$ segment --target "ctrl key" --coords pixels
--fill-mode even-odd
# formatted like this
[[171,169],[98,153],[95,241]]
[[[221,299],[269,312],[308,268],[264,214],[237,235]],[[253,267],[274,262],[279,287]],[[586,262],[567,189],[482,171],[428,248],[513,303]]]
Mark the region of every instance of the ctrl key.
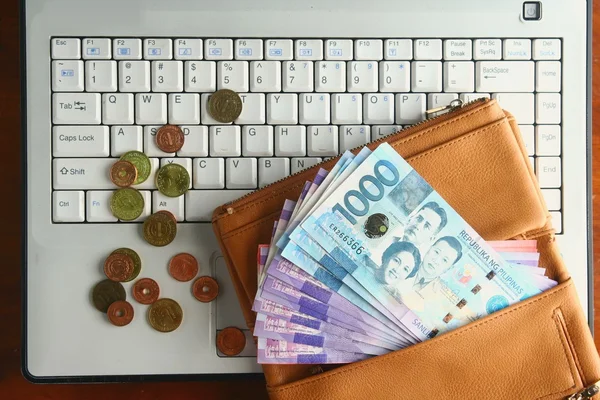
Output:
[[53,222],[83,222],[85,217],[84,202],[84,191],[53,191]]

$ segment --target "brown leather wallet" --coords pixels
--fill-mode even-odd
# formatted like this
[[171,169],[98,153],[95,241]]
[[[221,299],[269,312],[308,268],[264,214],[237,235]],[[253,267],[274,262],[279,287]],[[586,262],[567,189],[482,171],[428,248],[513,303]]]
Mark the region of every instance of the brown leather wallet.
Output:
[[[600,380],[600,360],[571,279],[558,250],[549,215],[527,155],[516,121],[493,100],[480,100],[382,139],[389,144],[414,167],[485,240],[537,239],[541,265],[547,269],[547,275],[560,283],[555,288],[453,331],[410,347],[363,361],[331,368],[308,365],[263,365],[269,393],[272,400],[433,398],[440,399],[563,399],[581,391]],[[336,161],[331,160],[261,189],[215,210],[212,223],[238,296],[248,327],[253,329],[255,317],[251,307],[257,289],[256,260],[257,244],[269,242],[272,226],[287,198],[297,199],[305,181],[312,179],[319,167],[330,168]],[[368,146],[375,149],[378,141]]]

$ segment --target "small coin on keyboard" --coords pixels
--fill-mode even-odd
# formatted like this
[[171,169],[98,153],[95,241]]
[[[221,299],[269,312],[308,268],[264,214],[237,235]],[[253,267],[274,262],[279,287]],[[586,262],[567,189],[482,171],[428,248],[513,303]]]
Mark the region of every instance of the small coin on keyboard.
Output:
[[219,292],[219,287],[218,283],[214,278],[207,276],[202,276],[195,280],[192,286],[192,292],[195,298],[200,301],[206,303],[211,301],[215,299]]
[[127,280],[133,274],[134,270],[134,263],[133,259],[129,255],[123,254],[110,254],[106,259],[104,265],[104,272],[107,277],[111,280],[117,282],[123,282]]
[[228,356],[234,356],[240,353],[244,350],[246,343],[246,339],[245,335],[242,330],[236,327],[227,327],[219,332],[217,336],[217,347],[219,351]]
[[126,298],[126,293],[122,284],[108,279],[105,279],[94,286],[92,293],[92,300],[95,307],[101,312],[106,313],[110,305],[116,301],[125,300]]
[[138,190],[130,188],[123,188],[115,191],[111,196],[110,205],[111,210],[114,216],[122,220],[129,221],[136,219],[141,215],[144,209],[144,199],[142,195]]
[[151,215],[144,221],[143,228],[143,234],[146,241],[150,244],[159,247],[166,246],[174,240],[177,232],[177,224],[167,213],[158,212]]
[[190,177],[185,167],[178,164],[173,163],[171,164],[166,164],[158,170],[156,177],[156,185],[159,191],[166,196],[171,197],[179,197],[187,192],[190,184]]
[[209,112],[213,119],[223,123],[228,123],[232,122],[239,117],[242,111],[242,101],[239,95],[234,91],[227,89],[221,89],[212,94],[209,101]]
[[137,172],[137,177],[134,183],[136,185],[145,182],[148,178],[151,172],[151,163],[148,157],[144,153],[137,151],[129,151],[121,156],[120,160],[127,161],[131,162],[136,168]]
[[133,272],[129,278],[123,282],[129,282],[136,278],[140,274],[142,266],[141,258],[139,257],[138,253],[131,249],[127,248],[120,248],[114,251],[110,254],[123,254],[129,256],[133,260],[134,266]]
[[110,305],[107,311],[107,315],[109,320],[113,325],[121,327],[129,324],[133,320],[134,314],[134,310],[131,304],[124,300],[114,302]]
[[132,185],[136,181],[138,173],[136,168],[134,164],[128,161],[122,160],[117,160],[112,166],[110,172],[110,178],[113,183],[117,186],[122,187],[128,187]]
[[157,131],[156,136],[156,142],[159,149],[167,153],[173,153],[179,151],[183,147],[185,139],[184,133],[180,127],[175,125],[164,125]]
[[183,282],[187,282],[194,278],[197,274],[199,269],[198,262],[195,257],[190,254],[186,253],[180,253],[171,258],[169,265],[169,272],[172,277],[177,280]]
[[151,326],[156,330],[160,332],[171,332],[177,329],[180,325],[183,319],[183,310],[177,302],[168,298],[162,298],[153,303],[148,310],[148,320]]
[[150,278],[143,278],[135,282],[132,290],[133,296],[139,303],[148,305],[154,303],[158,298],[160,294],[160,289],[157,282]]

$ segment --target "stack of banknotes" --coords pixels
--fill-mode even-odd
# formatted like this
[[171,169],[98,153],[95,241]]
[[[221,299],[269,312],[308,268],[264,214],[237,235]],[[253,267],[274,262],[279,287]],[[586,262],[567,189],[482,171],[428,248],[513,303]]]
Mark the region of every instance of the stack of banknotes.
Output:
[[258,247],[258,289],[253,308],[257,315],[254,333],[258,341],[258,362],[269,364],[349,363],[398,350],[443,334],[555,286],[556,282],[545,276],[545,269],[538,267],[539,256],[535,241],[516,241],[486,242],[448,204],[390,145],[383,143],[373,151],[365,147],[356,155],[346,151],[330,171],[320,169],[312,182],[306,182],[299,198],[286,200],[279,219],[275,222],[270,243]]

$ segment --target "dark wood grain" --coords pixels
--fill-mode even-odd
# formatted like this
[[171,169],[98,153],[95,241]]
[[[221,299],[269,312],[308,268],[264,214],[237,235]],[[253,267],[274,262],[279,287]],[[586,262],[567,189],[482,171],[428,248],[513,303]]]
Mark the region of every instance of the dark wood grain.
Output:
[[[22,377],[20,370],[21,345],[20,340],[21,329],[20,312],[20,273],[21,263],[20,246],[22,226],[19,211],[24,207],[19,196],[22,184],[20,169],[20,112],[18,10],[18,0],[4,0],[0,18],[0,132],[1,138],[0,157],[3,167],[0,173],[0,211],[0,284],[0,399],[58,399],[63,400],[78,399],[170,399],[184,400],[189,399],[238,399],[267,398],[262,379],[253,379],[213,382],[130,383],[125,384],[81,385],[32,385]],[[595,331],[600,332],[600,212],[596,212],[593,221],[594,228],[595,306],[596,322]],[[593,154],[600,155],[600,98],[593,97],[594,123]],[[600,172],[593,177],[593,203],[595,211],[600,209]],[[594,56],[594,93],[600,93],[600,58]],[[594,4],[594,37],[600,38],[600,1]],[[592,170],[600,171],[600,157],[594,157]],[[594,54],[600,54],[600,40],[594,40]],[[596,344],[600,349],[600,334],[596,338]]]

